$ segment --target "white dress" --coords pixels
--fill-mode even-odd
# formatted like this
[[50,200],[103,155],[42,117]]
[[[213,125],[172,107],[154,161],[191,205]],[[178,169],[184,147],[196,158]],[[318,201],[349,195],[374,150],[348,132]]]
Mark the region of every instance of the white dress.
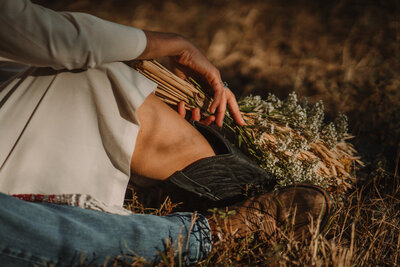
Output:
[[122,206],[125,191],[130,175],[130,161],[132,156],[139,127],[136,111],[148,95],[155,90],[156,85],[121,61],[126,61],[134,59],[141,54],[146,46],[146,38],[142,30],[113,23],[83,13],[55,12],[33,4],[26,0],[0,0],[0,56],[4,59],[27,64],[33,66],[0,86],[0,192],[11,194],[87,194],[109,205]]

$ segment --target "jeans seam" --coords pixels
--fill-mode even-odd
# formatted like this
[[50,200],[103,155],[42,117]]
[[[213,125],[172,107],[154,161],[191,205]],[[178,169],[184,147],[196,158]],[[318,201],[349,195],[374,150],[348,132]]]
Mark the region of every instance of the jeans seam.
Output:
[[[45,259],[39,256],[33,255],[27,256],[27,253],[23,251],[18,249],[14,249],[7,247],[3,247],[1,251],[0,250],[0,255],[1,255],[12,258],[21,260],[25,262],[35,264],[35,265],[46,266],[46,264],[52,262],[47,259]],[[10,252],[5,251],[5,250],[9,250]],[[18,254],[20,255],[15,255]],[[21,255],[23,256],[18,256]]]

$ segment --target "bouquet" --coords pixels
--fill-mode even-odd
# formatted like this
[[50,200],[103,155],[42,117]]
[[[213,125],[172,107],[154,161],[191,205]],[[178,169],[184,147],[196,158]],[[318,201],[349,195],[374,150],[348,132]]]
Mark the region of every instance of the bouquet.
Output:
[[[278,186],[284,186],[296,183],[309,183],[321,186],[337,196],[343,195],[355,182],[355,164],[363,165],[354,148],[348,141],[352,136],[347,133],[347,117],[343,114],[339,114],[333,122],[324,123],[324,107],[322,101],[310,105],[305,98],[299,101],[294,91],[284,100],[280,100],[274,94],[269,94],[267,98],[262,100],[260,96],[248,96],[238,101],[239,107],[246,124],[242,126],[237,125],[228,111],[225,116],[223,130],[229,140],[256,162],[262,168],[277,178]],[[166,103],[175,106],[184,100],[186,109],[190,110],[199,107],[203,116],[210,115],[208,109],[212,100],[211,95],[206,93],[193,79],[186,81],[181,79],[154,60],[146,61],[134,61],[133,67],[148,78],[157,83],[156,95]]]

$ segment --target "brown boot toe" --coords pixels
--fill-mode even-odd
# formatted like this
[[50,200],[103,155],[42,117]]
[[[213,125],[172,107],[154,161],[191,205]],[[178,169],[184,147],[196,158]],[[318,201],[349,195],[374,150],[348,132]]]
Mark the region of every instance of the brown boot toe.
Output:
[[305,184],[299,184],[279,189],[274,192],[274,198],[278,205],[277,218],[277,225],[292,225],[295,231],[295,236],[308,235],[310,234],[309,227],[311,222],[320,222],[320,229],[324,228],[329,218],[332,207],[331,199],[328,193],[323,189],[317,186]]
[[262,233],[263,235],[270,236],[274,234],[276,230],[277,206],[276,202],[275,202],[271,193],[269,193],[256,197],[252,197],[241,203],[226,208],[225,212],[229,212],[232,214],[222,218],[214,215],[208,218],[213,232],[217,233],[221,231],[232,235],[236,237],[243,237],[255,234]]
[[261,232],[268,236],[274,235],[276,229],[277,207],[276,203],[273,199],[272,194],[265,194],[260,196],[251,198],[247,200],[241,205],[235,208],[237,212],[236,221],[242,223],[242,230],[253,233],[257,232]]

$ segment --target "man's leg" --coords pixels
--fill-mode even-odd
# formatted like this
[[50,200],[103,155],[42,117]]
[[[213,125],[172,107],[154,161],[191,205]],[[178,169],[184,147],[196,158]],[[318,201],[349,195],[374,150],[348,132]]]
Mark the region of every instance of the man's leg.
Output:
[[215,154],[211,146],[204,137],[175,111],[156,97],[154,94],[150,94],[137,111],[137,115],[141,124],[134,151],[131,163],[131,169],[133,174],[160,180],[165,180],[176,171],[180,170],[192,163],[203,158],[214,156]]
[[[131,262],[135,256],[142,257],[147,261],[152,262],[161,259],[159,251],[165,252],[166,241],[169,237],[177,249],[178,247],[178,239],[183,236],[181,253],[186,256],[185,264],[194,263],[205,257],[209,253],[211,246],[210,228],[206,219],[201,215],[197,215],[197,220],[191,229],[192,213],[177,213],[162,217],[158,216],[139,214],[125,216],[108,214],[75,207],[25,202],[0,193],[0,261],[2,265],[12,266],[43,265],[47,262],[60,265],[75,266],[81,263],[90,263],[95,262],[100,265],[107,260],[111,265],[116,257]],[[174,253],[178,254],[178,248]]]

